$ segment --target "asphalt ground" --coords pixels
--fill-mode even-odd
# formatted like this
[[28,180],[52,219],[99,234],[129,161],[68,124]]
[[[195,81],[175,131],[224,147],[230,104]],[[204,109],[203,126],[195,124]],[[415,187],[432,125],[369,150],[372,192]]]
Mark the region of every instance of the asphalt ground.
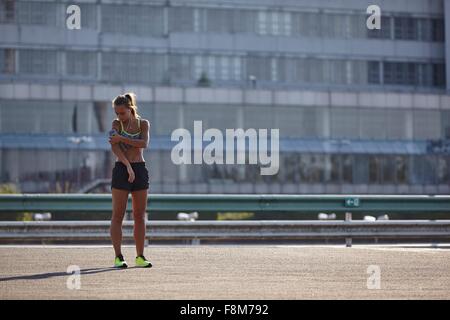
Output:
[[[135,251],[133,246],[124,246],[123,253],[130,267],[124,270],[112,268],[114,255],[110,246],[0,246],[0,299],[198,299],[450,299],[450,250],[444,248],[361,246],[347,248],[340,246],[290,246],[262,245],[224,246],[200,245],[196,246],[149,246],[144,253],[154,266],[149,269],[134,268]],[[69,265],[80,269],[79,281],[68,270]]]

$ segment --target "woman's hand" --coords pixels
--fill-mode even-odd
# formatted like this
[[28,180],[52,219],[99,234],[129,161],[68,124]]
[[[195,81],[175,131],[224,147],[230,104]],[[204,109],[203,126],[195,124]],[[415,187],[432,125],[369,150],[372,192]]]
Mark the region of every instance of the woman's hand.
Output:
[[128,164],[127,167],[127,171],[129,175],[128,182],[133,183],[133,182],[135,179],[135,174],[130,164]]
[[116,144],[120,143],[121,141],[121,136],[119,135],[113,134],[115,135],[110,136],[109,139],[109,143],[113,145]]

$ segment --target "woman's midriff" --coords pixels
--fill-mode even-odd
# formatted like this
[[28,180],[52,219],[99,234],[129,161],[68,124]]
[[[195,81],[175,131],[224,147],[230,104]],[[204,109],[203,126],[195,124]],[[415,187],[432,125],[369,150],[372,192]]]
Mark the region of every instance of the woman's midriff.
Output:
[[[143,149],[141,148],[132,147],[125,151],[123,151],[123,152],[125,156],[130,163],[133,162],[143,162],[145,161],[143,155]],[[116,161],[120,161],[119,160],[116,156]]]

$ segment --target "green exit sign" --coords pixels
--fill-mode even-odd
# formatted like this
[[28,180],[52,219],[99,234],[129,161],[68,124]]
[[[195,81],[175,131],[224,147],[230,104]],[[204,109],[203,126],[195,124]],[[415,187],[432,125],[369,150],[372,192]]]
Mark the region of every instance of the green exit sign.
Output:
[[359,207],[360,205],[360,199],[358,198],[346,198],[345,201],[345,207]]

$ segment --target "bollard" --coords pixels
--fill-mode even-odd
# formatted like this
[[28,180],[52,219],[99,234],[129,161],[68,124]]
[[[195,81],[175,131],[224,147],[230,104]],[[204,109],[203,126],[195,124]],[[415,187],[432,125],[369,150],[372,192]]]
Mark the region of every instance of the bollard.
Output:
[[[352,220],[352,213],[350,212],[346,212],[345,215],[345,221],[347,222],[351,222]],[[351,247],[352,245],[352,239],[351,237],[347,237],[345,240],[346,244],[346,247]]]

